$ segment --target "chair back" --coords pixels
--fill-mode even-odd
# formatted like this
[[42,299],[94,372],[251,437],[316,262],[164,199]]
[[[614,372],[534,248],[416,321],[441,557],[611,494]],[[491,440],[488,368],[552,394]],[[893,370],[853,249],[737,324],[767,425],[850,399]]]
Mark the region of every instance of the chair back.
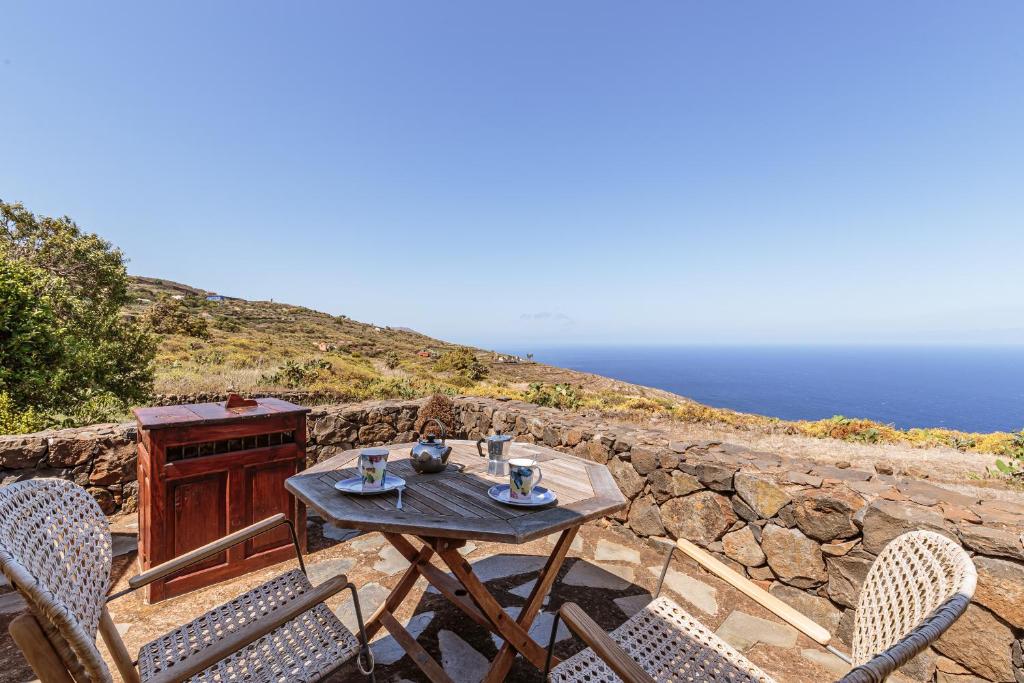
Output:
[[78,683],[111,682],[111,675],[96,645],[96,636],[111,576],[112,546],[107,519],[92,496],[80,487],[66,480],[41,478],[15,483],[0,489],[0,570],[23,596],[70,673]]
[[843,680],[880,680],[912,658],[940,636],[966,609],[975,590],[977,575],[973,562],[959,544],[940,534],[928,531],[916,531],[901,535],[887,545],[872,564],[861,590],[855,615],[852,654],[854,668]]

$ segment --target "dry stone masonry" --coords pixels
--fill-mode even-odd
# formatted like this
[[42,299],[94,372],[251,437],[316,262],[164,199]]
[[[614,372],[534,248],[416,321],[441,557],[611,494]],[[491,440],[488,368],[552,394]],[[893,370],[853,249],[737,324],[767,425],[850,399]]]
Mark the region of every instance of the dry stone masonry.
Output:
[[[607,465],[631,505],[605,522],[635,536],[656,540],[684,537],[704,547],[849,643],[858,593],[874,557],[891,540],[907,530],[928,529],[947,535],[972,552],[979,572],[978,592],[966,615],[935,644],[902,671],[920,681],[1024,683],[1024,505],[995,497],[961,493],[921,480],[893,477],[890,471],[860,471],[840,462],[836,467],[716,441],[673,442],[667,430],[624,424],[514,401],[462,397],[455,399],[459,419],[454,436],[471,439],[500,430],[519,441],[539,443]],[[135,426],[123,424],[0,437],[0,485],[37,475],[70,478],[90,490],[107,513],[135,509]],[[419,401],[385,401],[317,407],[309,417],[309,463],[317,462],[349,448],[414,440]]]

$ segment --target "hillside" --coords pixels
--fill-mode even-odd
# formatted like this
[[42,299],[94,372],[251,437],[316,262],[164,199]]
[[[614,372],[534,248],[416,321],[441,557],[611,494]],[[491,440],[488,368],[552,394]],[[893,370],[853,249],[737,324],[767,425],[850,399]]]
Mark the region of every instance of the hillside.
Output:
[[[438,391],[523,398],[535,382],[554,392],[554,385],[572,385],[559,395],[563,404],[572,404],[586,395],[590,401],[601,400],[609,407],[625,407],[630,398],[662,401],[666,405],[686,399],[662,391],[510,357],[481,349],[470,349],[421,334],[407,328],[380,327],[298,306],[266,301],[249,301],[226,296],[222,301],[207,301],[212,292],[165,280],[133,276],[131,314],[142,317],[161,299],[178,297],[178,306],[191,319],[205,324],[206,334],[198,335],[179,331],[162,335],[157,361],[156,393],[182,395],[204,392],[302,390],[336,394],[340,398],[355,400],[374,398],[407,398]],[[453,361],[454,368],[439,369]]]
[[174,319],[173,330],[162,334],[157,359],[155,393],[185,397],[199,393],[222,393],[229,390],[255,394],[288,391],[308,392],[337,401],[415,397],[439,393],[515,398],[553,407],[596,410],[630,421],[667,420],[705,432],[705,438],[716,438],[724,432],[762,446],[764,438],[799,438],[787,446],[808,454],[832,449],[835,442],[903,449],[937,448],[948,450],[945,458],[956,460],[958,451],[1000,455],[1012,463],[1024,462],[1024,434],[976,434],[943,429],[898,430],[889,425],[839,416],[817,421],[790,421],[710,407],[665,391],[456,345],[403,328],[380,327],[294,305],[225,297],[218,301],[207,300],[212,292],[164,280],[134,276],[131,290],[135,298],[128,314],[152,319],[155,308],[169,309],[156,322]]

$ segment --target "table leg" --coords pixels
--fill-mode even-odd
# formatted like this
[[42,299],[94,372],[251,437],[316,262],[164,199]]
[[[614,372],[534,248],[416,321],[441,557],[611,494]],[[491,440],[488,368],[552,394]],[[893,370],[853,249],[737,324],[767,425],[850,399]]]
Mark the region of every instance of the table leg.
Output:
[[[538,668],[543,668],[547,653],[545,649],[528,636],[528,629],[532,621],[532,617],[528,620],[514,621],[504,610],[498,602],[474,573],[470,564],[455,550],[448,550],[437,547],[437,552],[469,593],[480,609],[493,624],[491,631],[498,635],[528,659]],[[494,679],[490,680],[502,680],[503,676]]]
[[[449,576],[444,572],[428,562],[418,563],[418,572],[447,599],[461,609],[479,625],[493,631],[493,626],[484,614],[480,611],[469,597],[467,592],[459,582]],[[385,538],[411,562],[415,561],[417,552],[412,544],[401,535],[385,533]],[[436,550],[437,545],[442,539],[427,538],[421,537],[422,542]]]
[[[518,618],[513,620],[474,573],[471,564],[457,551],[461,544],[444,538],[421,537],[424,544],[419,550],[401,534],[384,533],[385,538],[411,563],[384,603],[366,623],[367,635],[372,638],[383,627],[390,633],[428,678],[434,683],[452,683],[443,669],[395,618],[394,614],[419,577],[423,576],[450,601],[481,625],[505,640],[485,680],[489,683],[504,681],[518,651],[539,669],[543,668],[547,651],[529,636],[528,631],[541,607],[545,596],[556,578],[578,529],[574,527],[562,532]],[[452,571],[454,579],[429,562],[435,552]],[[559,663],[558,658],[552,658],[553,665]]]
[[[412,555],[405,555],[411,564],[384,602],[369,619],[365,625],[368,638],[372,638],[380,629],[384,625],[381,618],[385,614],[392,615],[401,604],[412,588],[421,573],[420,569],[422,565],[428,563],[435,550],[430,546],[425,545],[418,551],[403,538]],[[400,548],[400,552],[406,554],[404,550]]]
[[381,617],[382,624],[401,646],[424,674],[434,683],[454,683],[444,670],[416,640],[394,617],[390,612],[385,612]]
[[[543,604],[543,600],[554,582],[575,537],[580,529],[576,525],[562,532],[548,560],[539,575],[534,587],[518,617],[517,623],[528,630]],[[511,643],[507,639],[493,662],[488,675],[485,679],[486,683],[503,681],[515,659],[515,651]],[[552,666],[556,666],[559,661],[557,657],[552,657]],[[538,668],[543,668],[542,661]]]

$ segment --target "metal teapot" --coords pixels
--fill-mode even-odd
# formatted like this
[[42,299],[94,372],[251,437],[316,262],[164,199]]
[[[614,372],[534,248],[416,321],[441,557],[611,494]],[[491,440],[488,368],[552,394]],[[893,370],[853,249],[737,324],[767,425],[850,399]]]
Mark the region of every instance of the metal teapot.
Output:
[[445,429],[444,424],[436,419],[430,420],[440,427],[441,434],[439,443],[435,435],[430,433],[425,434],[412,448],[410,454],[411,465],[415,471],[422,474],[429,473],[437,473],[445,470],[452,448],[445,445]]

